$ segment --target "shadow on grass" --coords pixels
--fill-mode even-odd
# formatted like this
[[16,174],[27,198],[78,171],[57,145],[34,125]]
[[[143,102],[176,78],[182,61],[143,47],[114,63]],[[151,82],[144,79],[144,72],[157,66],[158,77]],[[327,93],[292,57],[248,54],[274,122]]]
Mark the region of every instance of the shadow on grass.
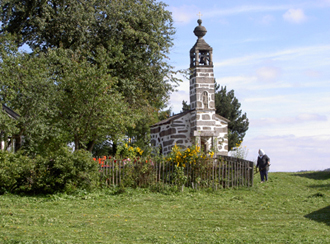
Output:
[[326,180],[330,179],[330,171],[317,171],[313,172],[302,172],[294,174],[292,175],[296,176],[303,177],[316,180]]
[[330,190],[330,183],[328,184],[312,185],[308,186],[308,187],[320,190]]
[[329,226],[330,226],[330,206],[328,206],[326,207],[321,209],[313,212],[309,214],[304,216],[305,218],[309,218],[310,219],[318,222],[325,223]]

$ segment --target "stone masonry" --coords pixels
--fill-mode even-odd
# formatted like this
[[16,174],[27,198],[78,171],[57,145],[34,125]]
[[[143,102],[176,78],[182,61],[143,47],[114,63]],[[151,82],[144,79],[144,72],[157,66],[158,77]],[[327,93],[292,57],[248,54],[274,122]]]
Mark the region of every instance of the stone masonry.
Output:
[[190,106],[191,110],[175,115],[156,124],[151,127],[151,144],[159,149],[161,153],[165,155],[169,153],[175,144],[182,148],[186,148],[196,144],[201,146],[204,151],[214,150],[217,155],[228,155],[228,141],[227,137],[228,131],[228,124],[229,120],[216,114],[215,103],[215,83],[214,79],[212,49],[205,41],[203,37],[206,33],[205,27],[201,26],[202,21],[199,18],[198,23],[200,25],[195,28],[194,32],[198,39],[190,51]]

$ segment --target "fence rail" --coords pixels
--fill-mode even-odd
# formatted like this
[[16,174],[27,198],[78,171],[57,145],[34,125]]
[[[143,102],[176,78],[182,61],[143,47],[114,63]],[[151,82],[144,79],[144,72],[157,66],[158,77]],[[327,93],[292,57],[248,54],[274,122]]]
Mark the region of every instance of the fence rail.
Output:
[[183,167],[179,168],[169,162],[138,159],[134,160],[124,159],[119,160],[111,157],[104,157],[96,159],[99,163],[99,169],[105,184],[110,185],[119,185],[145,187],[153,184],[168,185],[176,185],[190,187],[195,189],[208,188],[218,189],[236,187],[242,186],[249,187],[253,185],[253,162],[227,156],[220,156],[215,159],[201,160],[195,163],[187,164]]

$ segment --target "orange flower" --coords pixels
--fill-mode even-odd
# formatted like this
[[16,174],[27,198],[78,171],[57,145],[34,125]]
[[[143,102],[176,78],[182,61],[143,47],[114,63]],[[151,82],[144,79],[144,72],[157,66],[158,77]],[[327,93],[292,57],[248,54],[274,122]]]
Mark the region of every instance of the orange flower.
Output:
[[96,158],[93,158],[94,161],[96,161]]

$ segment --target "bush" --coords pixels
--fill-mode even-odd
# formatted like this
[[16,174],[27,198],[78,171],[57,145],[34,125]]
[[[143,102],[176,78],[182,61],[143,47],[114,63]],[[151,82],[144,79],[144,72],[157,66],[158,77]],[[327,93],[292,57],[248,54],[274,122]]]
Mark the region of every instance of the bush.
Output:
[[31,159],[26,156],[20,154],[16,154],[10,153],[6,151],[0,151],[0,194],[4,194],[6,192],[15,192],[22,187],[22,182],[31,182],[32,180],[30,176],[33,170],[35,165],[33,164]]
[[37,156],[33,158],[25,156],[21,153],[14,154],[6,152],[0,152],[0,194],[7,192],[18,193],[22,192],[26,193],[45,194],[51,194],[57,192],[65,192],[69,193],[79,189],[83,189],[90,190],[94,188],[98,185],[99,179],[98,167],[92,159],[90,153],[84,150],[79,150],[72,153],[65,147],[45,157]]

